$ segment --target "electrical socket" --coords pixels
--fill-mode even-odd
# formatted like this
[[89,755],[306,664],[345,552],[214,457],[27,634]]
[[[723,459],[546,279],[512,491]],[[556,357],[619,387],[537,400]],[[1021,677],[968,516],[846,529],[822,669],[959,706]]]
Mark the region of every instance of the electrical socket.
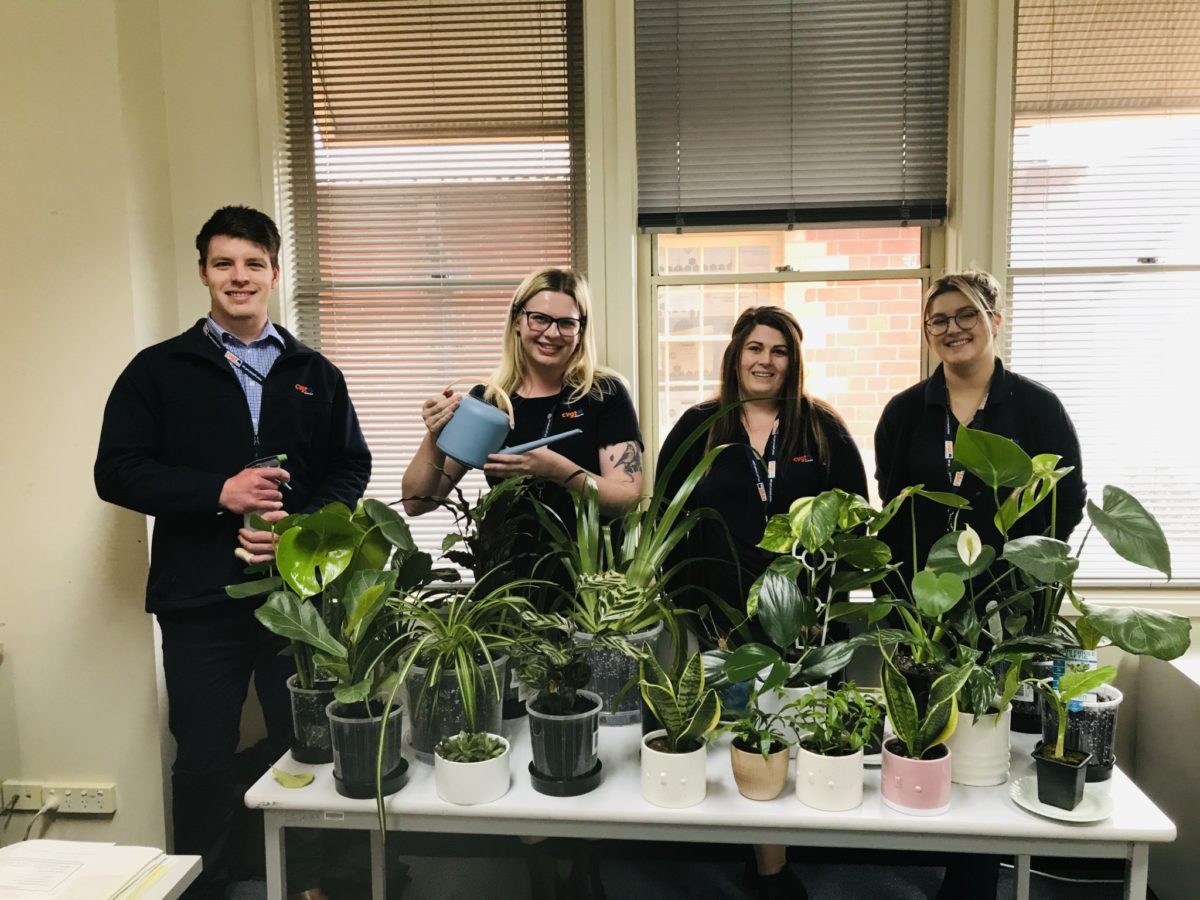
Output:
[[2,809],[7,811],[14,795],[18,798],[14,809],[18,811],[36,811],[41,808],[43,801],[43,786],[39,783],[8,779],[2,783]]
[[116,786],[112,783],[56,783],[43,783],[43,803],[56,796],[59,801],[57,814],[113,814],[116,810]]

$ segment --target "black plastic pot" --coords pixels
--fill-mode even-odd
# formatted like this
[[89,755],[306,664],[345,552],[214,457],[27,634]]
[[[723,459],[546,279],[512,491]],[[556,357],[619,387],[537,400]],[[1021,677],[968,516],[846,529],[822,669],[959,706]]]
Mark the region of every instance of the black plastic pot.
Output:
[[[1035,734],[1042,733],[1041,696],[1031,687],[1027,685],[1024,694],[1028,699],[1014,699],[1011,704],[1012,711],[1010,729],[1014,733]],[[1028,664],[1025,675],[1042,679],[1050,677],[1053,670],[1052,660],[1035,660]]]
[[340,795],[357,799],[373,798],[376,793],[376,766],[381,729],[385,734],[382,766],[384,795],[393,793],[402,786],[408,765],[401,755],[402,711],[398,706],[391,710],[385,726],[383,719],[383,703],[373,703],[369,712],[364,704],[348,705],[334,700],[327,707],[332,744],[335,787]]
[[[476,723],[468,723],[455,669],[443,670],[436,691],[426,688],[427,669],[413,665],[405,679],[405,704],[409,719],[409,740],[419,760],[433,764],[433,750],[442,739],[462,731],[485,731],[500,735],[502,718],[502,701],[497,698],[491,672],[483,672],[483,689],[476,695]],[[507,684],[507,656],[494,659],[495,676],[502,688]]]
[[1038,798],[1041,803],[1067,810],[1074,810],[1082,800],[1084,791],[1087,765],[1092,755],[1069,750],[1065,751],[1068,760],[1056,760],[1042,755],[1046,745],[1042,744],[1032,753],[1036,765]]
[[333,762],[333,754],[329,722],[326,710],[330,702],[334,700],[333,692],[336,681],[317,681],[315,688],[307,689],[298,686],[298,675],[292,675],[287,682],[290,697],[293,723],[293,734],[290,747],[292,756],[296,761],[308,764],[321,764]]
[[587,708],[567,715],[552,715],[539,711],[537,699],[527,704],[531,742],[532,761],[530,765],[533,787],[540,792],[560,796],[570,796],[586,792],[599,784],[600,762],[598,756],[598,720],[602,704],[601,697],[590,691],[580,691],[576,696],[587,702]]
[[[1082,710],[1069,712],[1064,744],[1067,749],[1079,751],[1090,755],[1086,776],[1087,782],[1102,782],[1110,779],[1115,765],[1115,742],[1118,710],[1123,696],[1118,689],[1110,685],[1101,685],[1096,692],[1099,699],[1095,701],[1084,701]],[[1057,713],[1051,705],[1043,704],[1041,720],[1043,743],[1053,744],[1057,736]]]

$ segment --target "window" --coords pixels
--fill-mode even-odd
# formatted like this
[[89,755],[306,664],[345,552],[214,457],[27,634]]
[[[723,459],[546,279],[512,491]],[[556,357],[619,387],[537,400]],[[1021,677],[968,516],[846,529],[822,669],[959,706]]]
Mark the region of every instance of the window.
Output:
[[780,305],[795,314],[803,329],[806,385],[810,393],[829,402],[845,419],[863,455],[870,488],[874,494],[873,432],[883,407],[892,396],[921,379],[921,299],[928,272],[923,263],[922,228],[893,226],[885,228],[827,228],[789,231],[669,233],[655,235],[653,288],[656,300],[657,370],[656,447],[686,408],[716,395],[721,359],[737,316],[749,306]]
[[[576,0],[487,4],[433,0],[286,0],[281,4],[285,145],[281,162],[288,201],[286,221],[294,317],[301,338],[319,349],[343,370],[375,459],[370,495],[398,501],[403,470],[425,433],[419,413],[421,403],[456,378],[477,379],[490,373],[497,360],[505,313],[514,288],[530,270],[545,265],[584,265],[581,241],[584,220],[581,4]],[[437,555],[450,518],[437,512],[411,522],[419,544]],[[481,474],[472,472],[462,485],[468,496],[485,487]]]
[[[1132,491],[1158,518],[1172,545],[1174,584],[1200,582],[1200,481],[1193,451],[1199,431],[1193,398],[1195,335],[1200,332],[1200,100],[1200,59],[1194,50],[1200,15],[1196,4],[1110,0],[1022,0],[1018,22],[1009,253],[1008,357],[1014,370],[1045,383],[1062,399],[1079,432],[1090,497],[1099,503],[1105,483]],[[1119,560],[1101,541],[1089,542],[1079,577],[1118,584],[1162,584],[1162,577]]]

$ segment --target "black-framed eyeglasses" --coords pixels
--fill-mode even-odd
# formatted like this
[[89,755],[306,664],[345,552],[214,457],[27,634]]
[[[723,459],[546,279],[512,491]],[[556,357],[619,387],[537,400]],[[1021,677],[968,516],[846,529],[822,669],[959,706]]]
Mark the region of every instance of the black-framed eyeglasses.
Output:
[[571,317],[553,317],[540,312],[523,309],[519,312],[524,315],[527,324],[531,331],[538,333],[546,332],[552,324],[557,325],[560,336],[571,337],[581,332],[587,319]]
[[953,320],[961,330],[966,331],[971,330],[978,322],[980,315],[979,310],[973,306],[968,306],[960,309],[950,316],[942,315],[935,315],[925,320],[924,325],[927,332],[931,335],[938,336],[948,331],[950,321]]

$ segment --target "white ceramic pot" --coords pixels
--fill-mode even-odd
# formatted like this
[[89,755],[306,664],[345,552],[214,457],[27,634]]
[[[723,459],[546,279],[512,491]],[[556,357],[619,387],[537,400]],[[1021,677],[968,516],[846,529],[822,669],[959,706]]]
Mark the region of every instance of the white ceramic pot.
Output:
[[651,748],[648,743],[655,738],[665,736],[666,732],[660,729],[649,733],[643,737],[641,750],[642,788],[643,797],[652,804],[668,808],[681,808],[696,805],[705,799],[707,785],[707,743],[693,751],[685,753],[666,753]]
[[491,735],[504,742],[504,751],[500,756],[480,762],[457,762],[446,760],[434,752],[434,770],[436,791],[441,800],[460,805],[476,805],[491,802],[505,795],[510,788],[510,764],[511,748],[508,741],[499,735]]
[[[761,694],[757,692],[762,688],[761,672],[754,682],[758,708],[765,713],[777,713],[790,703],[794,702],[804,695],[817,690],[825,690],[827,681],[810,686],[790,687],[781,687]],[[794,757],[800,740],[808,734],[807,730],[784,727],[779,732],[790,742],[789,756]]]
[[807,806],[824,811],[843,811],[857,808],[863,801],[863,787],[864,754],[862,750],[848,756],[826,756],[813,753],[801,747],[797,750],[795,783],[797,798]]
[[969,713],[960,713],[955,731],[946,742],[952,754],[951,779],[954,783],[973,786],[992,786],[1007,783],[1010,765],[1010,734],[1011,706],[998,714],[991,714],[977,718]]

